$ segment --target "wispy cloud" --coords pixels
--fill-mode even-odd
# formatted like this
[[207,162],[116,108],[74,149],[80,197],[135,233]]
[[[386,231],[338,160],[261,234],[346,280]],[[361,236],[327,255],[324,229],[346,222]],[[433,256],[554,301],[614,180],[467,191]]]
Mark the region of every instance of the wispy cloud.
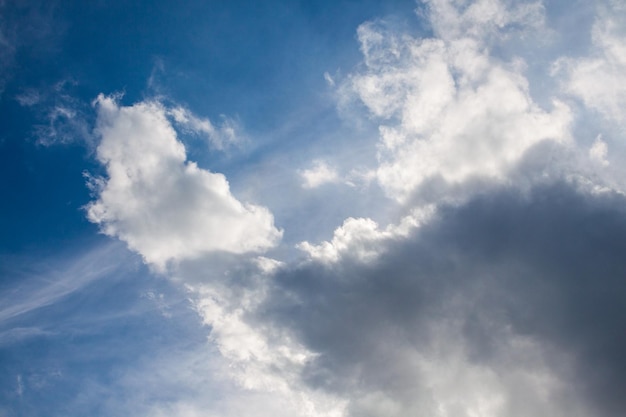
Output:
[[232,119],[222,116],[221,123],[217,126],[208,119],[198,117],[184,107],[177,106],[166,111],[183,130],[198,135],[205,136],[211,146],[219,150],[223,150],[231,146],[240,144],[242,139],[239,125]]
[[338,173],[333,167],[328,165],[325,161],[319,160],[315,160],[311,168],[297,171],[303,180],[303,187],[308,188],[315,188],[327,183],[334,183],[340,180]]
[[[109,275],[119,266],[112,260],[119,256],[120,246],[115,242],[96,248],[81,255],[76,259],[72,259],[53,265],[44,265],[40,272],[31,265],[23,270],[12,270],[4,271],[4,274],[11,276],[15,274],[19,276],[19,285],[12,289],[3,291],[0,306],[0,323],[5,323],[14,318],[53,304],[59,302],[65,297],[93,282]],[[20,330],[14,329],[5,335],[9,337],[19,334],[27,335],[40,330],[29,329]],[[34,271],[27,274],[28,270]]]

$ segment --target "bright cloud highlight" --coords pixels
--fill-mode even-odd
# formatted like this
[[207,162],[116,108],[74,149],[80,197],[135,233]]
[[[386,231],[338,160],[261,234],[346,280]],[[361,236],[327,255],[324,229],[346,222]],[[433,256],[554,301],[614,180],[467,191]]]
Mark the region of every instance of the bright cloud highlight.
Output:
[[375,118],[381,121],[380,130],[379,166],[375,172],[379,182],[390,196],[402,201],[427,180],[439,178],[454,185],[478,177],[500,181],[531,147],[547,139],[565,144],[570,138],[571,111],[562,101],[554,100],[551,109],[542,109],[530,96],[528,82],[523,73],[524,61],[505,62],[490,54],[491,38],[515,25],[522,25],[522,30],[533,30],[537,15],[542,9],[536,4],[528,4],[510,12],[503,2],[492,1],[475,2],[462,13],[448,1],[428,2],[435,33],[440,36],[433,38],[417,38],[404,34],[397,34],[373,23],[366,23],[359,27],[358,34],[367,69],[350,76],[344,94],[354,93]]
[[263,207],[238,201],[231,193],[226,179],[222,174],[209,172],[186,160],[185,149],[167,118],[165,108],[157,102],[145,102],[126,107],[119,106],[113,98],[100,95],[95,104],[98,112],[97,133],[102,139],[97,149],[98,160],[106,166],[108,178],[96,179],[92,181],[98,199],[86,206],[89,220],[100,225],[104,234],[118,237],[143,256],[146,261],[161,269],[170,261],[196,257],[208,252],[221,251],[234,253],[261,252],[273,247],[280,239],[282,232],[275,227],[271,213]]

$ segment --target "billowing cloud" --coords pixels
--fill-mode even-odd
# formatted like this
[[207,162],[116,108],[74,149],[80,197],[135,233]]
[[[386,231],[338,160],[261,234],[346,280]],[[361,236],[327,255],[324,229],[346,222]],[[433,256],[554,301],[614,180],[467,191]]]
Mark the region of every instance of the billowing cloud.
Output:
[[359,27],[358,34],[365,60],[365,68],[350,77],[344,87],[343,94],[355,94],[380,124],[379,166],[376,171],[377,179],[389,195],[402,201],[426,181],[436,177],[454,185],[478,177],[502,181],[509,169],[533,146],[544,140],[566,143],[570,138],[571,111],[565,103],[555,99],[549,109],[541,108],[531,97],[521,58],[505,61],[492,55],[493,37],[501,38],[511,32],[533,31],[543,21],[540,3],[525,3],[509,9],[504,1],[481,1],[473,3],[464,9],[448,1],[428,1],[430,16],[436,38],[418,38],[388,30],[381,24],[365,23]]
[[170,261],[196,257],[206,252],[221,251],[235,253],[260,252],[272,247],[279,241],[282,232],[274,227],[272,214],[264,207],[240,202],[231,194],[227,180],[222,174],[209,172],[186,160],[186,153],[167,117],[165,108],[157,102],[143,102],[127,107],[119,106],[113,98],[100,95],[96,101],[98,116],[96,132],[102,138],[97,150],[98,160],[106,166],[107,178],[92,180],[98,198],[87,206],[88,219],[101,226],[103,233],[124,240],[129,247],[142,255],[147,262],[161,269]]
[[331,241],[325,241],[315,246],[307,241],[299,243],[297,247],[307,253],[310,258],[325,263],[335,263],[345,256],[357,259],[362,262],[372,261],[380,255],[381,242],[392,240],[408,236],[411,232],[429,219],[433,214],[435,209],[433,205],[413,210],[397,224],[391,224],[381,230],[379,226],[374,220],[367,218],[347,218],[340,227],[335,230]]
[[565,71],[567,77],[564,83],[564,89],[568,92],[581,98],[585,105],[622,126],[626,123],[623,109],[626,107],[626,39],[626,8],[623,3],[616,1],[598,4],[599,13],[593,26],[592,33],[592,49],[589,56],[577,58],[563,58],[555,63],[555,72]]
[[474,198],[462,206],[444,206],[436,217],[404,238],[377,241],[378,250],[386,255],[363,262],[357,257],[343,257],[338,263],[312,262],[281,270],[277,276],[280,289],[265,306],[267,317],[290,327],[309,348],[318,353],[303,374],[308,383],[348,398],[348,416],[381,416],[434,415],[444,417],[495,416],[619,416],[626,406],[622,397],[625,339],[619,335],[626,317],[622,307],[625,301],[621,254],[626,244],[626,217],[624,197],[614,193],[592,196],[563,183],[535,187],[529,192],[506,188]]

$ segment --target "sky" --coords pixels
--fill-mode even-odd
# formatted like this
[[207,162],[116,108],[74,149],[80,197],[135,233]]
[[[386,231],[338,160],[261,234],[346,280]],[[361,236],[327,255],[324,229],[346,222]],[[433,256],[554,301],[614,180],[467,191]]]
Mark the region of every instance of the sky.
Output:
[[224,2],[0,0],[0,417],[60,416],[149,417],[622,417],[626,412],[626,4],[620,0],[372,0]]

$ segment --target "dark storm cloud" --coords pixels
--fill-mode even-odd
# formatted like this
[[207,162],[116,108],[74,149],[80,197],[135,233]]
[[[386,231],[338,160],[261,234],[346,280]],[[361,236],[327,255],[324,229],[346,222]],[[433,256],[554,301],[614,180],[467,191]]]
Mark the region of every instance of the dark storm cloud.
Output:
[[[406,240],[391,242],[377,263],[367,265],[344,260],[330,266],[310,263],[278,273],[276,294],[266,304],[265,316],[291,327],[311,350],[322,353],[308,368],[306,376],[310,384],[355,395],[361,390],[383,390],[399,401],[423,391],[419,387],[428,381],[401,358],[403,346],[419,351],[428,349],[433,337],[432,327],[451,320],[462,323],[452,342],[464,345],[471,363],[507,373],[506,350],[512,334],[536,340],[545,352],[548,369],[567,383],[557,409],[565,411],[567,395],[580,395],[597,416],[619,416],[625,411],[626,373],[626,260],[626,197],[613,193],[591,195],[563,182],[534,187],[524,193],[518,189],[503,189],[478,196],[460,207],[449,206],[441,209],[437,218]],[[524,413],[515,394],[507,399],[510,416]],[[352,415],[368,415],[353,405]]]

